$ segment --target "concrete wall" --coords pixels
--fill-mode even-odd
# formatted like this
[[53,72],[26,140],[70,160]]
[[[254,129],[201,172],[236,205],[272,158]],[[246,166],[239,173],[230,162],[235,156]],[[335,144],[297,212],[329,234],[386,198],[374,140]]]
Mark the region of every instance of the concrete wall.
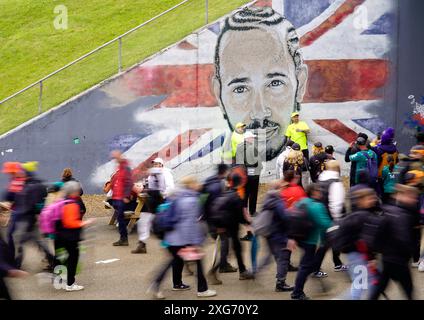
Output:
[[[408,52],[414,52],[417,43],[421,45],[415,60],[417,64],[423,53],[422,42],[417,39],[422,29],[413,18],[418,8],[401,4],[400,17],[397,0],[276,0],[257,2],[258,7],[273,7],[256,24],[249,21],[247,13],[234,13],[226,25],[224,18],[129,71],[19,129],[0,138],[0,161],[40,160],[40,176],[50,181],[59,179],[62,169],[69,166],[74,169],[76,177],[81,180],[87,193],[97,193],[116,167],[108,158],[109,152],[116,148],[123,149],[134,170],[135,176],[141,177],[153,158],[159,155],[164,158],[167,166],[173,169],[177,179],[189,173],[196,173],[202,179],[212,172],[214,163],[219,162],[222,143],[231,126],[241,120],[254,128],[259,125],[271,132],[268,138],[274,149],[278,151],[280,139],[289,123],[290,114],[299,103],[301,116],[311,128],[310,145],[317,141],[335,146],[339,160],[358,132],[366,132],[371,138],[388,126],[396,126],[403,150],[412,145],[411,132],[419,116],[420,105],[409,105],[408,95],[414,94],[417,101],[423,93],[418,72],[413,87],[409,83],[411,73]],[[268,160],[262,179],[272,178],[275,158]],[[216,80],[216,62],[215,55],[219,37],[221,42],[218,50],[220,78]],[[291,24],[295,27],[297,33],[287,32]],[[296,51],[296,34],[302,50]],[[0,183],[3,187],[7,179],[2,175]]]

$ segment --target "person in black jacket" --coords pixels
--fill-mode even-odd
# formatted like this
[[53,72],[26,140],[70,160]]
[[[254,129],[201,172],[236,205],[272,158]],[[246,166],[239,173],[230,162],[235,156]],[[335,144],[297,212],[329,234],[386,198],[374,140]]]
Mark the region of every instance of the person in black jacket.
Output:
[[309,169],[311,177],[312,182],[315,183],[319,180],[318,179],[319,175],[325,170],[325,163],[333,158],[330,155],[326,153],[323,147],[321,142],[318,142],[314,144],[313,149],[313,155],[309,160]]
[[[232,240],[232,247],[236,256],[239,272],[239,279],[241,280],[254,279],[254,274],[248,271],[243,261],[241,244],[239,238],[239,224],[249,225],[250,223],[245,215],[244,202],[241,194],[240,194],[243,189],[242,184],[242,177],[236,173],[232,173],[229,177],[229,183],[230,189],[224,192],[221,197],[223,201],[218,204],[219,198],[215,207],[215,214],[221,211],[220,219],[213,219],[219,233],[225,233],[228,238]],[[220,208],[216,208],[217,205]]]
[[[41,237],[37,223],[37,217],[44,205],[44,201],[47,195],[47,187],[37,178],[33,172],[30,173],[25,170],[26,179],[22,191],[15,195],[14,210],[15,217],[13,225],[9,226],[8,243],[12,256],[16,261],[16,266],[20,269],[23,259],[23,245],[30,241],[35,241],[45,254],[49,263],[48,270],[52,269],[54,262],[54,256],[50,251],[46,242]],[[15,243],[17,247],[15,250]]]
[[[360,151],[358,146],[356,144],[356,139],[355,141],[351,143],[345,154],[345,162],[351,162],[349,157],[354,154]],[[350,171],[350,186],[354,186],[355,184],[356,170],[356,162],[352,162],[351,164]],[[361,137],[365,139],[366,140],[368,140],[368,136],[364,133],[359,133],[357,137],[357,138]]]
[[377,290],[371,295],[370,300],[376,300],[383,293],[388,284],[389,280],[394,280],[400,284],[406,296],[409,300],[413,300],[413,285],[409,263],[412,257],[414,249],[414,244],[413,233],[415,212],[417,205],[419,192],[416,188],[409,186],[397,184],[395,196],[396,205],[387,205],[384,207],[386,220],[385,237],[381,251],[382,255],[383,267]]
[[[276,283],[275,290],[277,292],[286,292],[293,291],[294,287],[286,283],[287,272],[289,271],[291,253],[295,246],[294,240],[289,239],[287,234],[288,228],[288,218],[285,212],[285,207],[280,195],[282,185],[280,180],[271,183],[270,190],[266,195],[262,209],[262,213],[268,210],[273,212],[270,234],[266,238],[269,249],[275,260],[277,265]],[[261,264],[257,270],[261,270],[270,263],[270,256],[268,256]]]
[[28,275],[28,273],[24,271],[17,269],[14,265],[13,259],[11,258],[9,249],[6,242],[0,237],[0,299],[13,300],[10,294],[7,286],[4,280],[5,277],[23,277]]
[[[226,187],[225,182],[228,175],[229,167],[225,164],[219,164],[217,170],[217,174],[207,178],[203,186],[202,193],[207,195],[204,205],[204,212],[202,219],[206,221],[208,225],[210,233],[213,239],[217,240],[218,236],[218,229],[217,227],[210,218],[211,212],[216,199],[220,197],[225,190]],[[218,264],[216,264],[216,256],[213,257],[214,264],[208,274],[208,282],[215,285],[222,284],[222,281],[216,277],[216,272],[219,267],[220,273],[237,272],[237,268],[233,267],[228,261],[229,245],[229,240],[225,232],[219,233],[220,251],[220,259]],[[216,249],[215,255],[218,253]]]

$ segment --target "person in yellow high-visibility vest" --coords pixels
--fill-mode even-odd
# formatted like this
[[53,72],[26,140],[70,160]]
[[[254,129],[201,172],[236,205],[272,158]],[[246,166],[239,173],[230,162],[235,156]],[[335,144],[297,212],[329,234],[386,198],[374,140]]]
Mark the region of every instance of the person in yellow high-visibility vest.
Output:
[[225,163],[234,165],[236,157],[237,147],[239,144],[244,142],[244,135],[246,127],[246,124],[240,122],[236,124],[235,129],[232,133],[231,136],[228,135],[224,144],[222,152],[222,157],[225,162]]

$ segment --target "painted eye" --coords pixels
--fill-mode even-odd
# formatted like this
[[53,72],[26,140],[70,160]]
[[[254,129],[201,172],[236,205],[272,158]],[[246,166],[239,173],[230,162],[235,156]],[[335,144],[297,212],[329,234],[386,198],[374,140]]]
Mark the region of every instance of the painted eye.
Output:
[[235,93],[240,94],[248,91],[247,87],[243,86],[239,86],[237,87],[232,91]]
[[273,80],[270,84],[269,86],[273,87],[277,87],[283,85],[284,83],[282,81],[278,80]]

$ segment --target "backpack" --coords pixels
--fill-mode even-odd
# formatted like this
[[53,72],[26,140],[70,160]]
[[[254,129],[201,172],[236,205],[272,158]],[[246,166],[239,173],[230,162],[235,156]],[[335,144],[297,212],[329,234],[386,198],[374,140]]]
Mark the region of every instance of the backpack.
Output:
[[358,235],[354,228],[355,224],[351,222],[356,218],[357,218],[357,214],[351,214],[335,222],[331,227],[327,229],[326,234],[326,240],[327,242],[333,250],[344,253],[347,253],[355,249],[355,244],[358,239]]
[[152,230],[153,234],[157,236],[161,240],[163,240],[166,233],[172,231],[178,221],[178,218],[176,210],[176,200],[172,201],[167,201],[159,205],[156,213],[152,223]]
[[305,241],[308,237],[312,231],[314,226],[313,222],[309,219],[305,203],[300,205],[298,204],[287,210],[288,220],[288,237],[297,241]]
[[378,166],[376,157],[370,157],[367,151],[362,152],[362,153],[365,157],[367,160],[367,165],[366,165],[368,173],[369,173],[370,179],[373,183],[378,177]]
[[229,192],[225,192],[221,195],[215,199],[211,206],[211,210],[210,210],[208,219],[209,223],[215,226],[220,228],[224,228],[230,225],[232,213],[228,211],[226,207],[233,194],[233,190]]
[[76,202],[72,200],[59,200],[43,208],[39,216],[39,223],[40,231],[44,234],[52,234],[56,233],[56,224],[62,217],[63,211],[63,207],[67,204]]
[[253,231],[255,235],[260,235],[266,237],[270,235],[272,230],[271,230],[273,218],[274,213],[273,210],[263,210],[257,214],[253,217],[252,226]]
[[389,164],[387,158],[388,160],[388,156],[392,156],[395,164],[398,162],[398,152],[396,152],[392,154],[387,153],[383,153],[381,156],[381,162],[378,169],[378,177],[381,178],[382,176],[382,172],[385,166]]

